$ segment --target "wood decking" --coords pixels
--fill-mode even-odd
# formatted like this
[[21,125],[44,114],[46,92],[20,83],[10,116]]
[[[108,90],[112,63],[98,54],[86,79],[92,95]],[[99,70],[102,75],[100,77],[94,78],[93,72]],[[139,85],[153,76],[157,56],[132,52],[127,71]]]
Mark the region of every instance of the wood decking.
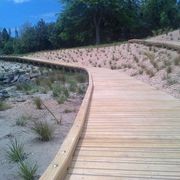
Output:
[[131,77],[119,72],[101,68],[91,68],[81,67],[71,64],[63,64],[59,62],[28,58],[8,57],[1,58],[7,60],[13,59],[24,62],[38,63],[42,64],[69,67],[87,71],[89,76],[89,86],[79,112],[73,126],[63,144],[54,159],[49,166],[40,179],[43,180],[96,180],[145,179],[169,179],[167,180],[175,179],[180,180],[180,101],[167,94]]
[[68,180],[78,180],[82,179],[89,180],[143,179],[180,179],[180,101],[170,96],[163,92],[156,90],[150,86],[118,72],[105,69],[90,68],[89,70],[92,75],[94,84],[94,90],[88,116],[85,123],[84,128],[74,154],[72,161],[65,179]]

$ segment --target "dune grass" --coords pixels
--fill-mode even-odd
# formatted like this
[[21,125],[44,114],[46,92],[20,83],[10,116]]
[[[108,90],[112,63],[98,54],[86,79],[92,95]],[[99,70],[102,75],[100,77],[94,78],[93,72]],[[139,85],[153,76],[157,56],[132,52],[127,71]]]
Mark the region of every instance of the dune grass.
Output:
[[24,153],[24,148],[23,144],[17,141],[17,139],[15,139],[11,141],[10,145],[8,145],[8,148],[6,152],[8,159],[13,162],[19,162],[24,160],[26,156],[25,151]]

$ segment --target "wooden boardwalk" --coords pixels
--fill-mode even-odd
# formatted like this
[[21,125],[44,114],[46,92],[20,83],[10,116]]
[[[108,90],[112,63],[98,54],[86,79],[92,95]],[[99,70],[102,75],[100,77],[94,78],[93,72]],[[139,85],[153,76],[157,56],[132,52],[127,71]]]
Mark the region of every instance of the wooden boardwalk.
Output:
[[89,76],[89,86],[78,114],[72,128],[54,159],[51,163],[40,179],[41,180],[106,180],[137,179],[153,179],[162,180],[166,179],[171,180],[173,179],[180,180],[180,101],[171,96],[129,76],[119,72],[101,68],[88,68],[70,64],[63,64],[59,62],[28,58],[8,57],[4,57],[5,60],[15,60],[25,62],[38,63],[42,64],[74,68],[87,71]]
[[146,84],[118,72],[105,69],[90,68],[89,70],[93,78],[94,90],[88,116],[85,123],[84,128],[77,146],[65,179],[68,180],[78,180],[82,179],[89,180],[101,180],[140,179],[180,179],[180,101],[170,96],[163,92],[161,92]]

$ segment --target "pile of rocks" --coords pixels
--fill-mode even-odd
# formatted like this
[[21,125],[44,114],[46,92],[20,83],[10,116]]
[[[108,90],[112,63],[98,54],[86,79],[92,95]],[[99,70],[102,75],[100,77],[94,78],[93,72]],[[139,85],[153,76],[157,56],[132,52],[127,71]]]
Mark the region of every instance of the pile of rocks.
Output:
[[15,87],[17,83],[20,83],[29,82],[33,79],[41,75],[41,73],[38,67],[31,65],[23,64],[19,63],[15,63],[2,61],[0,59],[0,99],[4,99],[10,97],[9,91],[15,90]]

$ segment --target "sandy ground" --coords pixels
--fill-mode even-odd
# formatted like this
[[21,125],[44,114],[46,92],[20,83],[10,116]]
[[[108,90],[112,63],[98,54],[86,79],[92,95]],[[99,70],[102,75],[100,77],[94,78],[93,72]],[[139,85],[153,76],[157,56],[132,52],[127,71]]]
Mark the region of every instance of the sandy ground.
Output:
[[[57,100],[52,97],[52,92],[48,90],[47,94],[43,94],[40,92],[29,94],[18,91],[15,87],[15,85],[10,83],[11,84],[0,84],[0,90],[6,89],[12,89],[12,92],[8,91],[10,95],[6,102],[11,108],[4,111],[0,111],[0,175],[0,179],[5,180],[16,180],[21,179],[18,175],[19,167],[18,163],[10,162],[7,156],[6,152],[11,141],[16,138],[19,142],[23,144],[27,158],[24,160],[30,164],[37,164],[38,169],[37,172],[37,178],[45,171],[49,164],[53,159],[60,147],[73,124],[73,123],[78,112],[83,98],[83,94],[73,93],[75,92],[69,92],[70,96],[67,101],[63,104],[58,104]],[[35,121],[41,121],[46,122],[51,125],[54,129],[54,134],[53,139],[47,142],[42,142],[38,137],[32,130],[34,120]],[[0,61],[0,66],[3,70],[0,71],[2,76],[3,71],[11,73],[20,69],[25,71],[38,70],[35,66],[31,66],[24,64],[4,62]],[[57,124],[57,122],[54,118],[44,106],[41,110],[37,109],[34,103],[34,97],[40,97],[48,109],[55,115],[58,120],[61,120],[61,124]],[[24,126],[18,126],[16,123],[17,119],[23,116],[28,117],[27,124]],[[23,77],[28,74],[26,72]]]
[[[62,124],[58,125],[50,113],[46,109],[38,110],[35,107],[33,103],[33,98],[35,95],[31,96],[27,96],[25,102],[8,102],[12,107],[11,109],[4,111],[0,111],[0,128],[1,126],[0,137],[0,179],[7,180],[20,179],[17,174],[18,170],[18,166],[17,163],[13,163],[8,161],[6,154],[7,149],[11,139],[17,138],[20,142],[24,144],[25,151],[28,155],[28,159],[24,160],[32,164],[37,163],[38,167],[37,176],[41,175],[47,167],[54,157],[72,125],[78,111],[82,98],[77,96],[68,100],[64,105],[60,105],[49,95],[40,95],[44,102],[56,116],[59,120],[62,116]],[[36,120],[40,120],[45,121],[52,125],[55,129],[55,133],[54,137],[51,141],[47,142],[43,142],[39,140],[36,134],[35,135],[31,128],[32,126],[32,120]],[[16,125],[16,119],[22,116],[30,116],[30,119],[25,127],[21,127]],[[72,112],[67,113],[63,112],[67,109]]]
[[84,48],[67,49],[63,50],[49,51],[35,53],[30,55],[32,57],[43,58],[41,59],[57,60],[61,62],[71,63],[75,63],[80,65],[98,67],[103,67],[112,69],[118,71],[125,72],[125,73],[151,85],[159,89],[168,93],[177,98],[180,98],[180,55],[178,52],[161,48],[152,47],[148,47],[143,45],[137,44],[131,44],[127,43],[125,44],[117,45],[106,47]]

